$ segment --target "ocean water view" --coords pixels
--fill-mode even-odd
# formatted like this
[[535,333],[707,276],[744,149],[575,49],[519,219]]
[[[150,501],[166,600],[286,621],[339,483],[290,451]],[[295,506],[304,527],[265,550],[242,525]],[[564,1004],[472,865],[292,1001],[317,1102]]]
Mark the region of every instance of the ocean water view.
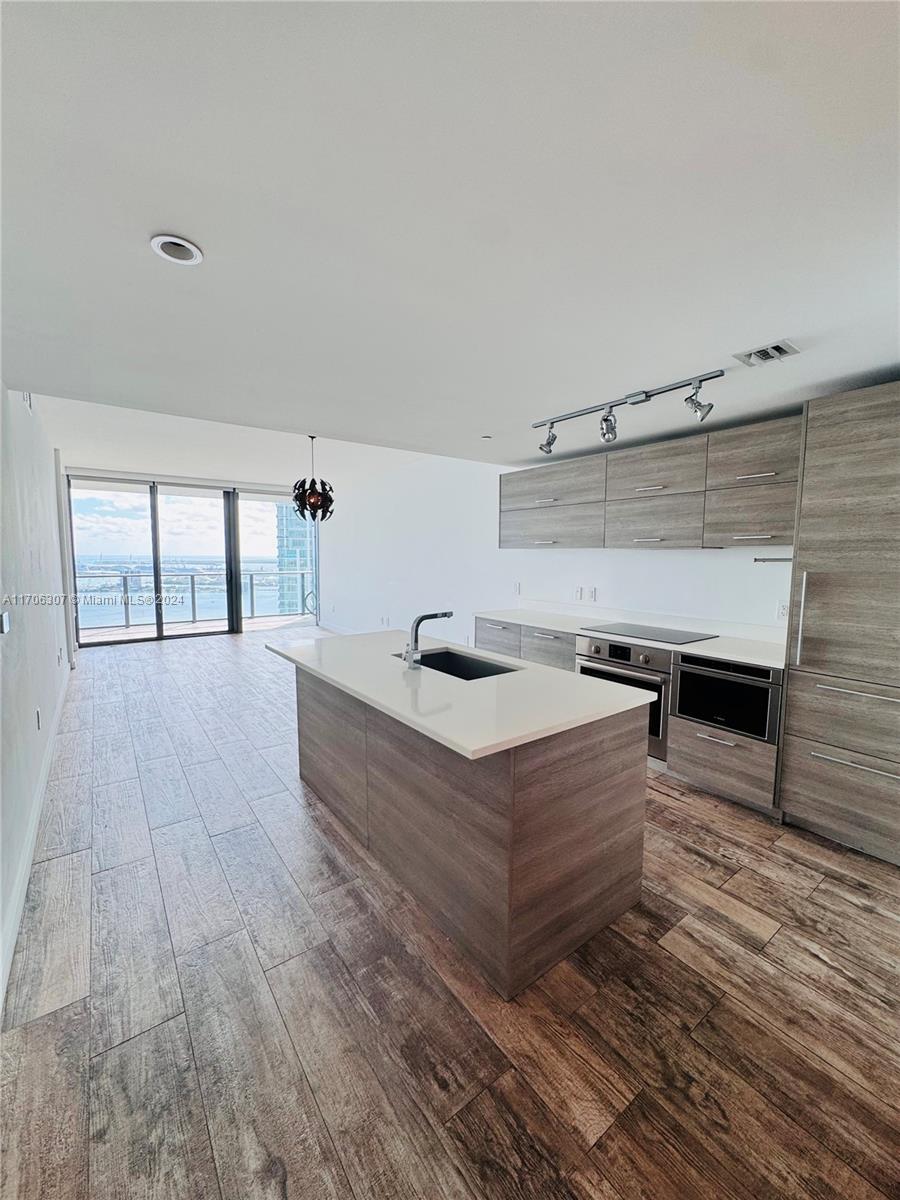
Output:
[[[79,626],[84,629],[155,626],[153,566],[150,558],[137,555],[78,555],[75,562]],[[161,556],[161,592],[163,599],[163,619],[167,625],[227,618],[226,574],[224,557],[197,555],[191,556]],[[314,609],[314,571],[285,571],[274,557],[243,557],[241,572],[243,618],[298,613]]]

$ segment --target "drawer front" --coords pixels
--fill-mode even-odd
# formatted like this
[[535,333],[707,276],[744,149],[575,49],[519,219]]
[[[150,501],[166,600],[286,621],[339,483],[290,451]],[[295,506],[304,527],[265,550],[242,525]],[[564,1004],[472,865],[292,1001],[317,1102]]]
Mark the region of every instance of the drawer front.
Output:
[[707,447],[708,438],[704,435],[613,452],[608,455],[607,480],[607,500],[618,500],[653,497],[668,493],[702,492],[705,488]]
[[787,733],[815,741],[827,741],[864,754],[895,762],[900,761],[900,688],[872,684],[791,670],[789,674],[785,728]]
[[520,658],[521,634],[521,628],[518,624],[496,621],[486,618],[475,617],[475,642],[476,648]]
[[788,735],[784,742],[780,789],[780,805],[790,822],[889,862],[900,863],[900,765],[832,745]]
[[595,455],[522,471],[506,473],[500,476],[500,510],[522,509],[604,501],[606,491],[606,455]]
[[696,786],[717,795],[763,810],[773,808],[777,752],[776,746],[711,728],[675,717],[669,717],[667,765],[670,770]]
[[709,442],[706,485],[708,489],[743,487],[798,480],[802,417],[798,415],[772,421],[709,434]]
[[794,542],[797,483],[779,483],[759,486],[751,489],[737,487],[709,492],[706,497],[703,531],[703,547],[725,547],[747,545],[790,545]]
[[605,507],[603,503],[582,504],[527,510],[503,510],[500,515],[500,547],[544,549],[563,548],[602,548],[604,544]]
[[571,671],[575,671],[575,635],[536,627],[523,626],[521,632],[521,657],[526,660]]
[[611,502],[606,505],[606,537],[605,544],[607,548],[664,548],[697,547],[702,546],[704,497],[703,492],[692,494],[641,500],[626,500]]

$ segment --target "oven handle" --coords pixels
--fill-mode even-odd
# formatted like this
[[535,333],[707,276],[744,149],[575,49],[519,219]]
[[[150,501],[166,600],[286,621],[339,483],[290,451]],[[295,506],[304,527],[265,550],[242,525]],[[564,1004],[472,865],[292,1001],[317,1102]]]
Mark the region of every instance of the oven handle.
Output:
[[624,669],[610,666],[606,663],[586,657],[576,656],[576,670],[582,666],[590,666],[621,677],[639,680],[653,683],[659,686],[664,686],[668,680],[668,676],[663,676],[641,671],[631,671]]

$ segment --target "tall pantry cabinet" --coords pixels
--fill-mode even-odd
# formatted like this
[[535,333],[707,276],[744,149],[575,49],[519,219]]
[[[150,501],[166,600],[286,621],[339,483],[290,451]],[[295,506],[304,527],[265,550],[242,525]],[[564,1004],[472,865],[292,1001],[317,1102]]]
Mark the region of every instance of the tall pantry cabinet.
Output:
[[793,581],[785,719],[779,802],[788,821],[888,861],[900,864],[900,384],[894,383],[811,401],[806,414],[805,445]]

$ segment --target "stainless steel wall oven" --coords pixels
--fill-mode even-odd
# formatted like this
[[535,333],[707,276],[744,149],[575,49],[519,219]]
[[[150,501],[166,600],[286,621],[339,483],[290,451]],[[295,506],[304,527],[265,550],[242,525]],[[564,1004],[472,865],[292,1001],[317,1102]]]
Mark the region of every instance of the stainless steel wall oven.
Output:
[[672,651],[636,644],[619,643],[599,638],[579,635],[576,640],[576,672],[590,677],[630,686],[651,692],[654,698],[649,708],[648,721],[648,754],[665,762],[668,725],[669,698],[672,664]]

